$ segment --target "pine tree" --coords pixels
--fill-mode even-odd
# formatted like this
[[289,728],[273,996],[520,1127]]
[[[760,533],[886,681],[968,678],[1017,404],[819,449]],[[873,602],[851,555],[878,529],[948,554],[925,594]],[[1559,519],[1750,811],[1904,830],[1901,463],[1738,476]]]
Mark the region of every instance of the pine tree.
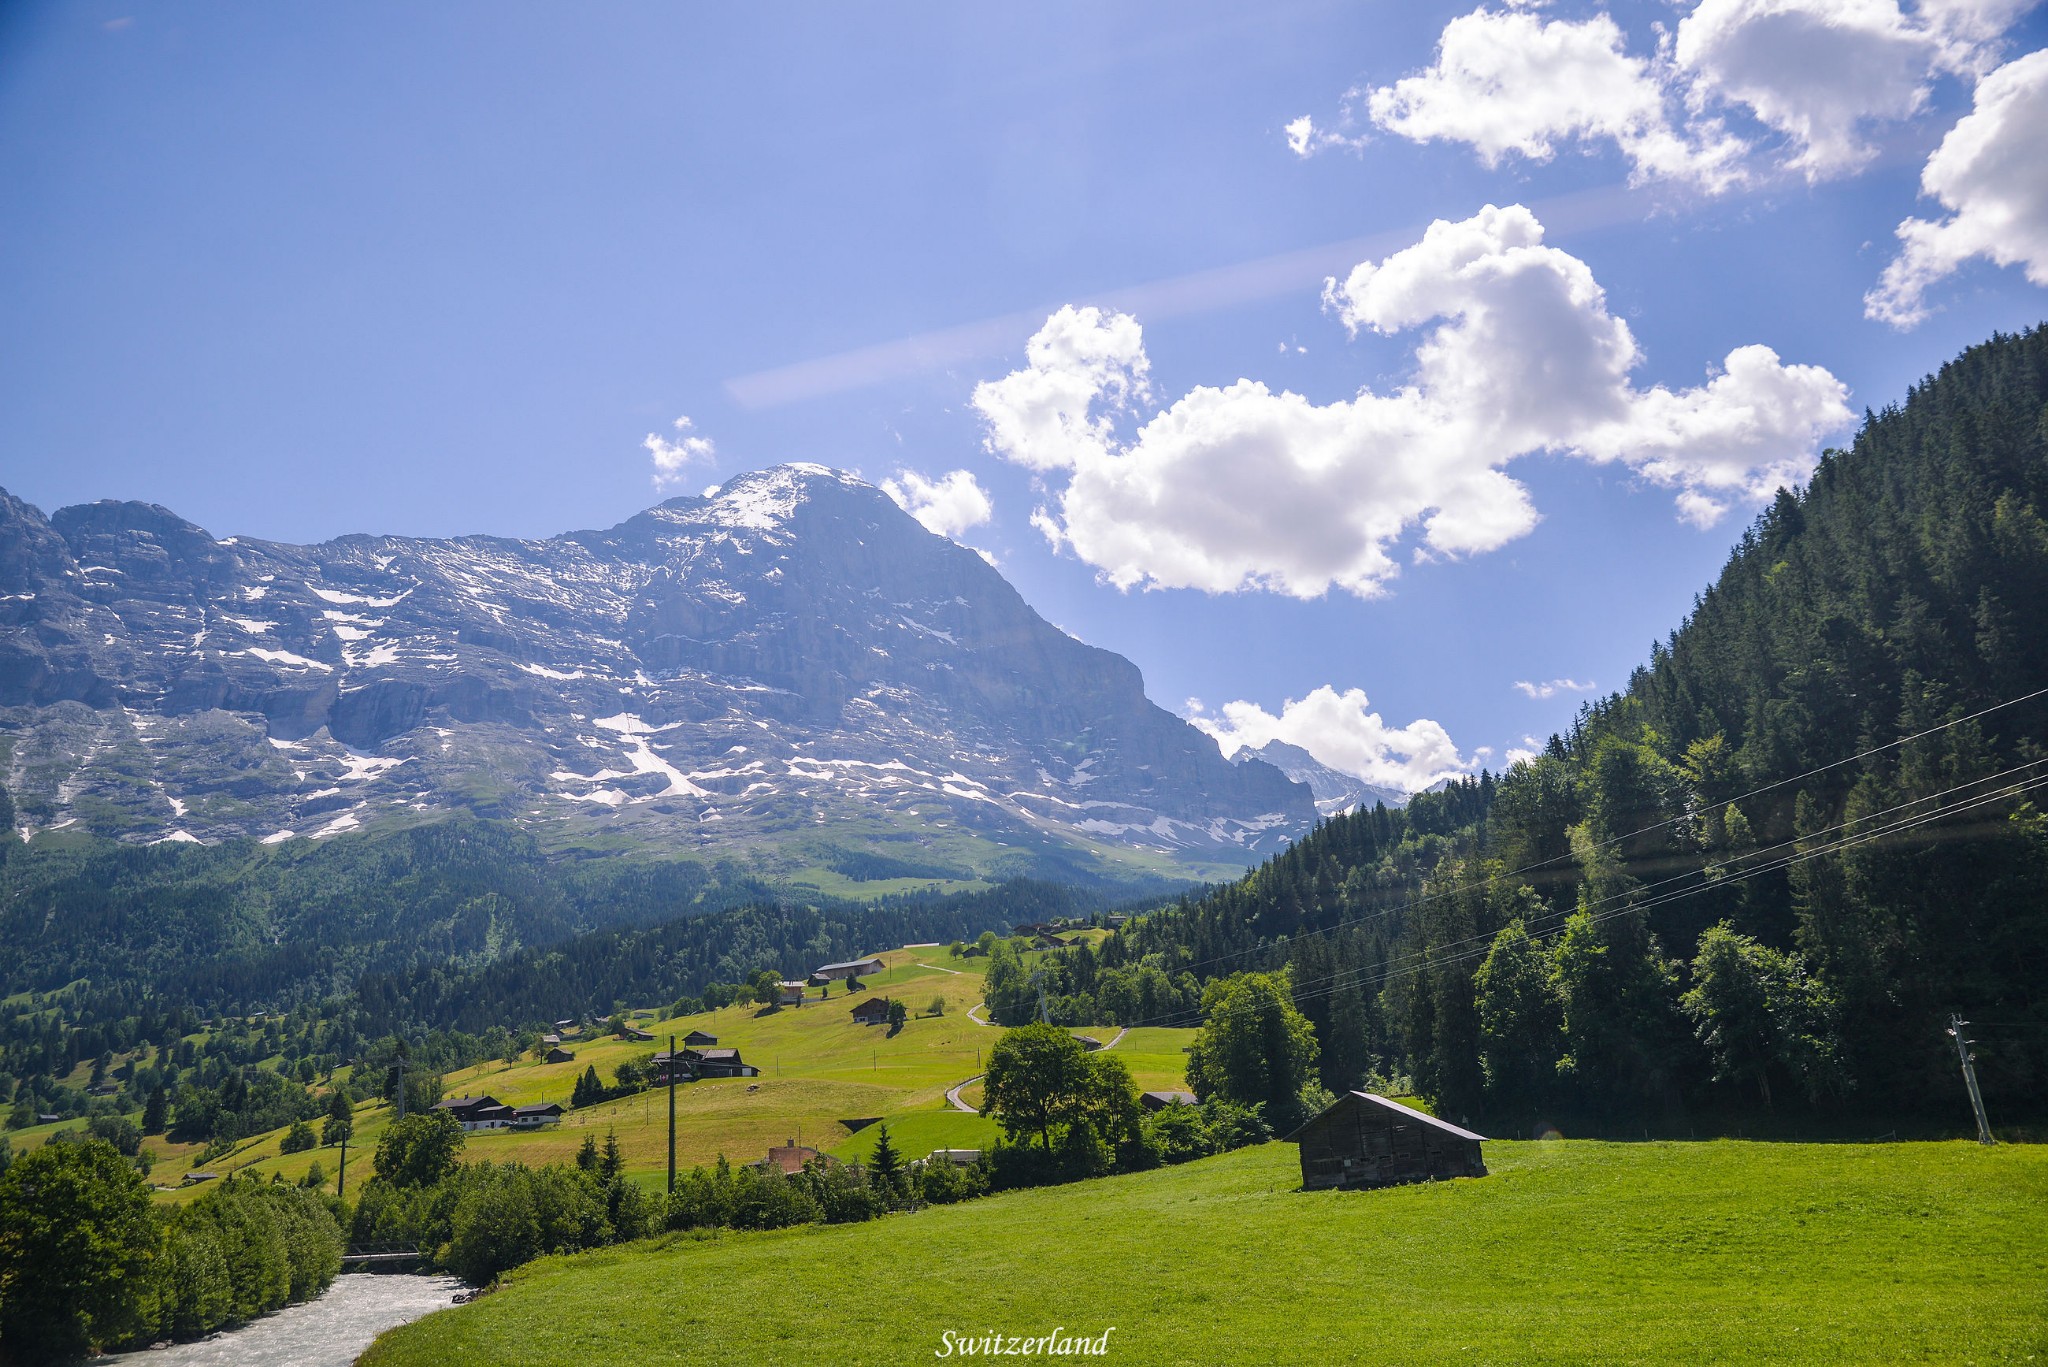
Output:
[[167,1122],[168,1104],[165,1088],[159,1087],[151,1092],[145,1104],[143,1115],[143,1130],[145,1134],[162,1134]]
[[571,1104],[573,1108],[581,1108],[598,1104],[605,1099],[605,1090],[593,1065],[590,1065],[578,1080],[572,1092]]
[[879,1126],[876,1145],[868,1166],[871,1180],[884,1194],[887,1199],[894,1200],[902,1191],[904,1165],[902,1156],[892,1142],[886,1121]]

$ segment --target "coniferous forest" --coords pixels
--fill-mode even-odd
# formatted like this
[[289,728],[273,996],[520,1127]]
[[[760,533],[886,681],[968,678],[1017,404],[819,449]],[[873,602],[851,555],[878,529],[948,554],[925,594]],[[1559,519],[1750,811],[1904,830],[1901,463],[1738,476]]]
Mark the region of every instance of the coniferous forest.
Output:
[[1968,1119],[1949,1013],[1967,1017],[1988,1104],[2014,1119],[2038,1113],[2048,1072],[2048,825],[2040,792],[2048,762],[2048,329],[1975,346],[1862,427],[1850,450],[1829,453],[1804,492],[1783,492],[1743,537],[1718,580],[1620,692],[1590,706],[1535,759],[1416,798],[1405,811],[1359,811],[1331,821],[1243,881],[1134,924],[1062,974],[1068,993],[1141,965],[1192,984],[1245,969],[1287,969],[1298,1008],[1316,1025],[1326,1086],[1411,1085],[1450,1115],[1502,1127],[1567,1119],[1599,1129],[1732,1115],[1853,1117],[1884,1131],[1884,1117]]

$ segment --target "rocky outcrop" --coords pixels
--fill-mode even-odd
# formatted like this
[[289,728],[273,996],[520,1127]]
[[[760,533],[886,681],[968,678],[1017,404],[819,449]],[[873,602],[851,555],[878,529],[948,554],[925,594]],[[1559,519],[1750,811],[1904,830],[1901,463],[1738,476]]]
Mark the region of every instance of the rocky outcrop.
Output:
[[687,848],[770,848],[796,841],[930,843],[936,831],[967,835],[986,853],[1058,850],[1094,858],[1132,845],[1210,862],[1258,858],[1312,822],[1311,794],[1267,763],[1228,764],[1209,739],[1146,699],[1136,667],[1051,627],[978,555],[926,531],[875,488],[819,466],[788,466],[739,477],[712,496],[672,499],[613,528],[541,540],[348,537],[309,547],[213,536],[158,506],[107,501],[44,515],[0,494],[0,737],[26,829],[76,825],[129,839],[320,836],[458,807],[502,815],[576,839],[588,832]]

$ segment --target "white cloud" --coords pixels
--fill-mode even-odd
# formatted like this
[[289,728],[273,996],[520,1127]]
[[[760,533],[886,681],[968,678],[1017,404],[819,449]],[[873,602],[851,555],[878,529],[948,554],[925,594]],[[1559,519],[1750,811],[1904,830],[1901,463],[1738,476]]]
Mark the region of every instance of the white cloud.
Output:
[[686,479],[686,467],[696,462],[715,460],[715,446],[709,438],[689,435],[693,425],[690,418],[683,416],[676,419],[673,426],[678,435],[674,442],[650,432],[642,444],[650,454],[654,468],[652,482],[659,492],[681,484]]
[[1516,681],[1513,686],[1531,699],[1548,699],[1562,692],[1581,692],[1590,693],[1597,687],[1591,680],[1582,682],[1566,678],[1560,678],[1542,682]]
[[1525,207],[1487,208],[1463,223],[1435,222],[1417,244],[1325,284],[1326,304],[1351,328],[1393,333],[1444,320],[1417,343],[1413,381],[1403,388],[1320,405],[1252,379],[1190,391],[1122,440],[1115,420],[1143,390],[1147,371],[1141,331],[1130,316],[1063,307],[1031,341],[1028,367],[975,389],[990,451],[1064,482],[1032,520],[1055,546],[1067,545],[1119,587],[1190,587],[1218,593],[1255,587],[1310,598],[1334,586],[1372,597],[1398,572],[1391,547],[1415,527],[1429,552],[1459,556],[1494,549],[1532,530],[1538,516],[1525,489],[1502,469],[1516,458],[1545,450],[1628,464],[1647,479],[1696,497],[1681,510],[1696,521],[1702,502],[1757,501],[1810,469],[1818,437],[1849,422],[1842,385],[1817,366],[1785,366],[1764,346],[1739,348],[1709,383],[1689,390],[1636,389],[1627,380],[1639,353],[1626,323],[1608,314],[1603,293],[1584,262],[1542,243],[1543,227]]
[[1673,116],[1674,102],[1660,64],[1627,54],[1625,34],[1604,13],[1582,21],[1546,20],[1529,13],[1479,10],[1451,21],[1444,29],[1433,66],[1393,84],[1363,92],[1372,123],[1416,142],[1445,140],[1469,143],[1490,167],[1510,153],[1547,161],[1561,141],[1611,139],[1630,160],[1636,179],[1679,179],[1719,191],[1739,180],[1744,145],[1711,119],[1694,119],[1682,126]]
[[1929,98],[1931,74],[1948,64],[1949,47],[1933,28],[1906,16],[1893,0],[1705,0],[1677,26],[1675,61],[1695,81],[1691,93],[1696,103],[1711,98],[1745,106],[1759,122],[1787,137],[1792,155],[1785,164],[1814,181],[1859,170],[1876,152],[1860,133],[1865,122],[1904,120],[1920,112]]
[[1305,115],[1286,126],[1290,148],[1304,157],[1324,146],[1356,142],[1343,134],[1364,116],[1380,128],[1418,142],[1465,142],[1490,166],[1510,155],[1545,161],[1563,144],[1612,145],[1630,161],[1633,180],[1672,180],[1718,194],[1754,179],[1751,144],[1725,126],[1728,114],[1738,114],[1783,139],[1783,165],[1813,181],[1854,173],[1876,153],[1866,134],[1873,125],[1912,119],[1927,107],[1934,79],[1946,73],[1972,78],[1994,66],[2002,34],[2035,0],[1923,0],[1909,13],[1895,0],[1699,0],[1670,34],[1657,24],[1657,47],[1647,55],[1630,54],[1626,35],[1609,16],[1548,20],[1521,5],[1473,11],[1445,25],[1432,65],[1391,84],[1347,91],[1334,130]]
[[1304,748],[1322,764],[1373,783],[1419,792],[1442,778],[1469,772],[1478,761],[1463,757],[1440,723],[1422,718],[1400,727],[1391,726],[1370,710],[1366,693],[1356,688],[1340,692],[1325,684],[1301,699],[1286,701],[1278,717],[1253,702],[1236,701],[1225,704],[1218,715],[1207,715],[1196,700],[1189,700],[1190,723],[1216,739],[1226,756],[1245,746],[1256,748],[1276,739]]
[[914,471],[900,469],[897,478],[882,480],[881,488],[901,507],[929,530],[938,535],[956,539],[967,531],[990,520],[993,512],[992,500],[969,470],[957,469],[934,480]]
[[2033,284],[2048,287],[2048,157],[2043,154],[2043,130],[2048,128],[2048,50],[2029,54],[1991,72],[1977,87],[1973,110],[1948,133],[1923,170],[1922,190],[1950,211],[1940,222],[1910,217],[1896,229],[1904,247],[1865,299],[1866,315],[1905,329],[1925,319],[1925,291],[1979,255],[2003,266],[2019,265]]

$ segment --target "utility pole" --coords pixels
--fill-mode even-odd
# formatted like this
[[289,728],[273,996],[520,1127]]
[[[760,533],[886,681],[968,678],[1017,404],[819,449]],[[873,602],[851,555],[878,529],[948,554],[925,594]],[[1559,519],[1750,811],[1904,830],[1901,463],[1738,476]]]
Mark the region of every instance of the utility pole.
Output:
[[1974,1067],[1974,1057],[1969,1048],[1975,1042],[1965,1038],[1964,1029],[1969,1023],[1961,1018],[1959,1013],[1952,1013],[1947,1033],[1956,1040],[1961,1068],[1973,1109],[1980,1144],[1990,1145],[1996,1142],[1991,1132]]
[[667,1185],[668,1192],[672,1197],[675,1187],[676,1173],[676,1037],[671,1033],[668,1066],[668,1162]]
[[337,1178],[337,1200],[341,1199],[345,1193],[345,1183],[348,1139],[345,1134],[340,1141],[340,1166]]

